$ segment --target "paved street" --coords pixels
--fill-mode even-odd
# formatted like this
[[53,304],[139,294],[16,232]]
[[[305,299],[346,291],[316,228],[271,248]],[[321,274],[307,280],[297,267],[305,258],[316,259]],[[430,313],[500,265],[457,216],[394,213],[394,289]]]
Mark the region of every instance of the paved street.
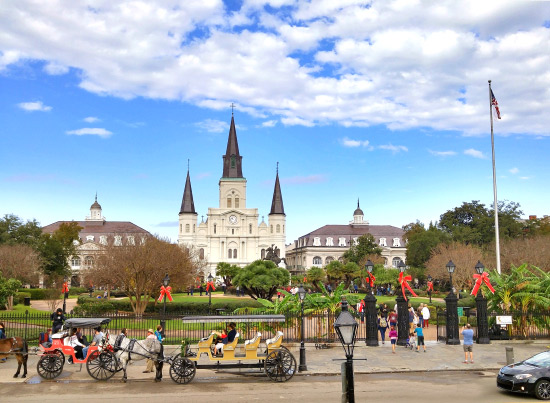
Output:
[[[16,365],[15,358],[10,358],[7,363],[0,364],[0,382],[2,390],[2,401],[53,401],[61,395],[65,398],[80,398],[79,393],[93,393],[94,398],[124,396],[128,398],[135,397],[139,401],[149,396],[178,397],[185,390],[186,401],[199,401],[203,402],[225,400],[242,401],[295,399],[299,397],[304,401],[339,401],[340,391],[340,366],[344,357],[342,349],[338,344],[329,349],[316,350],[313,345],[307,345],[307,373],[297,373],[292,380],[283,384],[272,383],[257,370],[243,370],[240,375],[238,370],[222,371],[198,370],[195,378],[188,386],[176,385],[169,377],[168,365],[164,367],[164,381],[158,385],[153,382],[154,374],[143,374],[145,361],[137,361],[128,367],[128,384],[120,383],[121,374],[116,374],[110,382],[96,382],[89,377],[84,366],[80,372],[80,365],[66,365],[63,373],[57,381],[43,381],[36,373],[37,356],[29,356],[29,375],[26,380],[12,378]],[[465,391],[469,400],[479,402],[494,402],[525,401],[525,397],[505,394],[496,390],[495,377],[498,370],[506,361],[505,347],[513,347],[516,361],[526,358],[538,352],[548,349],[549,340],[535,343],[507,342],[494,342],[489,345],[474,345],[475,364],[463,364],[462,346],[448,346],[442,343],[428,342],[428,353],[417,353],[399,346],[395,355],[388,344],[368,348],[358,344],[355,351],[355,367],[357,379],[357,401],[366,401],[367,397],[380,402],[388,393],[395,401],[424,402],[426,398],[420,391],[429,391],[431,401],[463,401]],[[290,347],[297,360],[299,356],[298,345]]]

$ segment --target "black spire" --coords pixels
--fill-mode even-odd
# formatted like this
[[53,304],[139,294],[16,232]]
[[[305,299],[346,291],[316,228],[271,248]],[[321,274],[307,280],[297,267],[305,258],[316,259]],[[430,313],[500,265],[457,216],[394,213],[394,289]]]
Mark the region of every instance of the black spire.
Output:
[[197,214],[195,210],[193,197],[190,178],[189,169],[188,170],[187,175],[181,207],[180,214],[185,213],[192,213]]
[[278,173],[278,162],[277,165],[277,169],[276,178],[273,196],[271,208],[270,215],[275,214],[280,214],[285,215],[283,202],[282,195],[280,187],[280,183]]
[[242,171],[242,155],[240,157],[234,120],[234,118],[232,115],[228,140],[227,145],[226,153],[223,157],[223,178],[243,178]]

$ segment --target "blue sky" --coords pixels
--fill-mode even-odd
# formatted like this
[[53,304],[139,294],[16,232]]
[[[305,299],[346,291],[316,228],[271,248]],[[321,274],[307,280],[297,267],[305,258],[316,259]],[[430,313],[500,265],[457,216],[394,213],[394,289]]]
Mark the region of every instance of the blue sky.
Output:
[[37,220],[44,225],[60,220],[82,220],[88,213],[96,192],[108,220],[131,221],[147,230],[176,240],[177,220],[189,158],[195,204],[199,217],[218,204],[218,186],[231,116],[230,103],[236,103],[235,116],[244,174],[248,181],[247,206],[258,208],[260,216],[269,214],[277,161],[287,217],[287,243],[323,225],[348,223],[359,199],[369,223],[400,226],[418,220],[426,224],[465,201],[480,200],[490,206],[493,198],[487,79],[491,79],[503,118],[495,122],[498,197],[520,203],[525,214],[548,215],[550,130],[550,2],[489,1],[434,2],[412,1],[295,1],[287,0],[199,1],[96,1],[93,8],[82,2],[7,0],[0,11],[0,90],[0,212]]

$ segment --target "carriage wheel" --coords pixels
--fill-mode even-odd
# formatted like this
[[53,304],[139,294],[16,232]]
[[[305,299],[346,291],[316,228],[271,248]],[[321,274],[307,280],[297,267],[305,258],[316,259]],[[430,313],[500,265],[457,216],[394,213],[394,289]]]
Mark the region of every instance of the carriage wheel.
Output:
[[97,380],[101,380],[102,381],[110,379],[114,375],[117,370],[117,362],[115,357],[113,353],[107,350],[101,351],[97,350],[90,354],[86,363],[86,367],[88,372],[90,376]]
[[285,348],[279,349],[269,353],[264,362],[264,369],[267,376],[272,380],[278,382],[285,382],[291,379],[296,371],[296,360],[289,350]]
[[37,364],[37,371],[39,375],[43,378],[48,380],[53,379],[57,377],[63,372],[64,362],[64,355],[60,351],[56,350],[55,351],[49,352],[43,355],[39,360]]
[[190,382],[194,377],[196,372],[196,368],[193,362],[187,358],[177,354],[170,367],[169,373],[172,380],[177,383],[182,384],[186,384]]

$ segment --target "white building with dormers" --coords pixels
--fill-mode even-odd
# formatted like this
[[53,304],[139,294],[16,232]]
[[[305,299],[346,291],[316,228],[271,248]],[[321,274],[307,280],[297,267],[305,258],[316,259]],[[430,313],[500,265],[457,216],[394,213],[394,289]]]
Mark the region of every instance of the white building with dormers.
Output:
[[[95,201],[90,208],[90,215],[86,217],[84,221],[76,221],[77,224],[82,228],[79,233],[79,240],[74,242],[78,253],[71,257],[69,262],[72,273],[71,281],[70,282],[72,286],[79,286],[81,282],[83,271],[91,267],[94,263],[97,257],[102,251],[104,246],[111,242],[116,246],[127,245],[134,245],[139,242],[144,242],[145,238],[152,235],[147,231],[131,222],[121,221],[107,221],[102,212],[102,207],[97,201],[97,195]],[[42,232],[51,234],[59,228],[62,223],[69,223],[74,221],[58,221],[42,228]]]
[[278,250],[278,257],[285,258],[286,221],[279,179],[277,170],[271,208],[267,222],[262,218],[260,223],[258,209],[247,207],[247,182],[242,171],[242,158],[239,151],[234,119],[232,115],[226,151],[223,157],[223,174],[219,181],[219,206],[208,208],[207,218],[198,222],[198,215],[195,209],[189,172],[188,170],[179,216],[179,224],[178,243],[183,247],[194,248],[206,263],[205,274],[211,273],[214,277],[216,267],[219,262],[225,262],[242,267],[265,257],[269,247],[275,246]]
[[353,214],[353,220],[347,225],[326,225],[302,236],[286,247],[286,257],[287,267],[292,274],[301,274],[311,267],[324,267],[333,260],[341,260],[344,253],[349,249],[350,245],[357,244],[359,237],[366,234],[371,234],[382,250],[382,255],[385,267],[396,267],[400,260],[406,261],[406,246],[403,239],[404,231],[400,228],[388,225],[370,225],[369,221],[364,219],[364,212],[360,209],[358,200],[357,207]]

